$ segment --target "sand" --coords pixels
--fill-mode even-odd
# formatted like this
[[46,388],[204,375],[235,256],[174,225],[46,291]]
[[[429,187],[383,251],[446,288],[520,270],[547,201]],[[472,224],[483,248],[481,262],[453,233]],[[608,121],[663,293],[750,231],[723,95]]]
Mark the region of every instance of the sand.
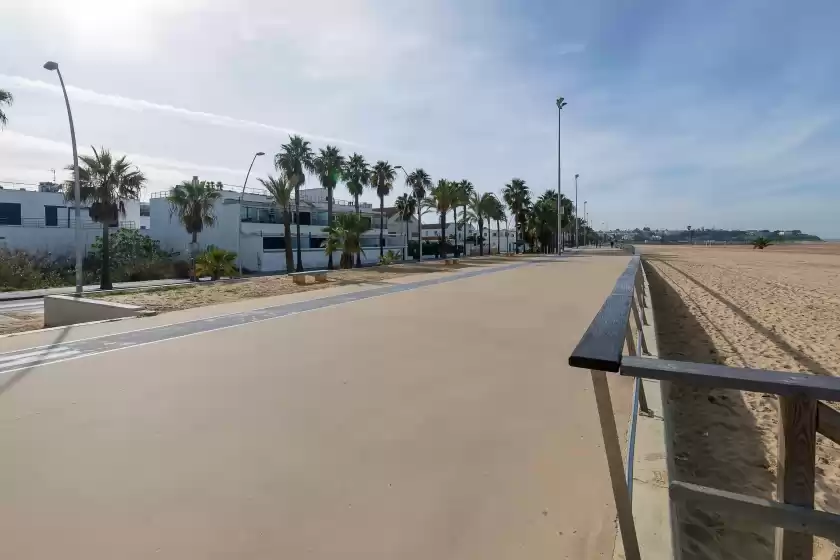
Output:
[[[640,247],[646,259],[656,314],[660,353],[662,358],[840,376],[840,243],[798,246],[773,246],[762,251],[744,247]],[[762,497],[775,497],[778,412],[776,396],[745,392],[675,387],[675,450],[678,479]],[[684,559],[748,559],[773,558],[774,529],[687,505],[681,513]],[[840,514],[840,446],[818,435],[817,452],[816,508]],[[814,558],[821,560],[840,560],[840,545],[817,538]]]

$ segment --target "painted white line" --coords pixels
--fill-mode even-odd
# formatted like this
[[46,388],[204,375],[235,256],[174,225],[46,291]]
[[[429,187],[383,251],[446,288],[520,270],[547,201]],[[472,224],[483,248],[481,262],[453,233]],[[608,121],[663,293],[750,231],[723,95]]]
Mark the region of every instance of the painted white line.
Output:
[[[277,320],[296,315],[321,310],[330,309],[344,305],[366,301],[382,297],[413,291],[413,289],[420,289],[434,287],[441,284],[430,284],[424,286],[376,295],[314,308],[291,312],[284,315],[253,320],[246,323],[241,323],[219,327],[167,338],[99,351],[82,353],[78,355],[48,361],[44,360],[30,366],[11,369],[2,369],[1,374],[12,373],[21,370],[55,364],[108,353],[136,348],[159,343],[166,342],[223,330],[251,325],[273,320]],[[513,270],[529,266],[530,262],[513,266],[505,266],[499,271]],[[156,328],[162,328],[157,326],[114,334],[123,334]],[[81,340],[90,340],[113,335],[104,335]],[[198,319],[175,324],[184,324],[206,319]],[[238,312],[219,316],[220,317],[244,313]],[[368,291],[364,290],[357,292],[350,292],[353,294]],[[477,276],[471,276],[467,278],[474,278]],[[77,342],[78,341],[72,341],[67,344]],[[271,306],[271,308],[280,306]]]
[[66,359],[71,356],[79,355],[81,352],[77,350],[69,350],[65,352],[60,352],[28,357],[0,364],[0,373],[4,373],[13,371],[17,371],[17,369],[23,369],[18,366],[25,366],[32,363],[32,367],[39,365],[48,361],[59,361],[62,359]]
[[4,362],[32,356],[40,356],[47,355],[54,352],[61,352],[71,350],[64,346],[58,346],[56,347],[51,347],[46,349],[33,351],[26,351],[22,353],[18,353],[9,355],[4,355],[0,356],[0,366],[1,368]]

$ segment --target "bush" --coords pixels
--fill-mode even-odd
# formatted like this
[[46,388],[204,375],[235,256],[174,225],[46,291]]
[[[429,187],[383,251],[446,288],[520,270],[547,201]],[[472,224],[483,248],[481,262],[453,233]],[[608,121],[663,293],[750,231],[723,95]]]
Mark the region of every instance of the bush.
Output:
[[25,290],[56,287],[73,283],[75,267],[69,267],[64,261],[53,261],[47,254],[29,254],[24,251],[0,249],[0,291]]
[[[120,229],[109,237],[111,280],[117,282],[155,280],[176,276],[171,254],[160,249],[157,242],[137,230],[127,229]],[[91,270],[96,278],[101,277],[102,261],[102,237],[97,237],[86,260],[85,269]]]
[[379,264],[382,265],[389,265],[394,263],[396,261],[401,259],[401,255],[389,249],[384,255],[380,257]]
[[223,276],[231,277],[236,276],[237,271],[236,264],[236,253],[211,246],[203,253],[196,257],[196,274],[199,278],[205,276],[210,276],[212,280],[217,280]]

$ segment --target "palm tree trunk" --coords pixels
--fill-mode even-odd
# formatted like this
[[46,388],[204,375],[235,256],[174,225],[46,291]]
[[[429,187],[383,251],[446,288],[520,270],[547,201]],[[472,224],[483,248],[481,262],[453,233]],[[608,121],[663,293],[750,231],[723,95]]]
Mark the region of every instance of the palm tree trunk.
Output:
[[109,290],[113,288],[111,280],[110,267],[109,228],[107,222],[103,223],[102,242],[102,267],[100,289],[105,290]]
[[417,210],[418,212],[418,222],[417,226],[418,234],[418,256],[417,258],[418,262],[422,260],[422,225],[421,221],[422,217],[422,210],[420,201],[417,202],[418,206]]
[[501,256],[501,245],[500,228],[500,224],[498,219],[497,222],[497,254]]
[[445,242],[446,236],[445,232],[446,228],[446,212],[440,212],[441,220],[441,236],[440,240],[439,247],[440,258],[445,259],[446,257],[446,249]]
[[457,212],[457,206],[453,207],[454,227],[455,235],[454,252],[453,256],[458,257],[459,250],[458,249],[458,244],[457,235],[458,231]]
[[291,241],[291,214],[288,209],[284,209],[283,215],[284,229],[284,243],[285,249],[286,273],[291,272],[294,268],[294,260]]
[[[462,226],[463,232],[463,255],[466,256],[466,243],[467,221],[467,213],[466,215],[467,207],[465,203],[462,207],[462,218],[463,222]],[[457,226],[456,229],[457,231]]]
[[483,256],[483,218],[479,217],[479,232],[480,252],[480,256]]
[[[328,193],[328,226],[331,226],[333,221],[333,187],[327,187]],[[332,253],[328,253],[328,258],[327,269],[332,270],[334,267],[333,261],[333,257]]]
[[[357,215],[360,215],[359,196],[358,194],[354,195],[355,210]],[[360,253],[356,253],[356,267],[361,267],[361,262]],[[352,254],[350,261],[352,264]],[[352,267],[347,267],[350,268]]]
[[384,196],[380,196],[380,234],[379,241],[380,257],[384,256]]
[[299,182],[296,181],[295,188],[295,206],[296,238],[297,246],[296,251],[297,261],[296,272],[303,272],[301,246],[301,242],[299,202]]

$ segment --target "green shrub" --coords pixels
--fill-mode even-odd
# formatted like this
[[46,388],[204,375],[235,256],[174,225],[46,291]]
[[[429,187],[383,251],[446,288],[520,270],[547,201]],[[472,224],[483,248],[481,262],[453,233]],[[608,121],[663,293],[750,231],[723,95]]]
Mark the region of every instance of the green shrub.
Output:
[[236,276],[237,272],[236,263],[236,253],[211,246],[196,258],[196,274],[199,278],[205,276],[210,276],[212,280],[218,280],[221,276],[231,277]]
[[52,261],[48,255],[42,254],[29,254],[24,251],[0,249],[0,291],[25,290],[56,287],[72,283],[74,276],[74,268],[70,268],[64,261]]

